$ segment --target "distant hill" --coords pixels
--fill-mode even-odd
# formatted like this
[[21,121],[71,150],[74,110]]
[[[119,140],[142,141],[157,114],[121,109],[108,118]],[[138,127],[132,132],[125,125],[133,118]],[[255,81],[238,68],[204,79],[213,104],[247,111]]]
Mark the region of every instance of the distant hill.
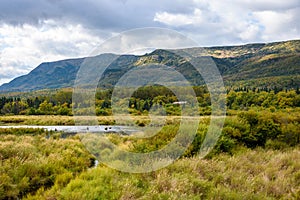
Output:
[[23,76],[18,77],[8,83],[4,84],[0,87],[0,91],[5,92],[10,91],[8,92],[17,91],[28,91],[44,89],[49,89],[69,87],[73,85],[77,73],[80,66],[84,59],[80,58],[78,59],[73,59],[51,62],[42,63],[28,74]]
[[[250,44],[238,46],[229,46],[211,47],[203,48],[207,51],[204,53],[201,48],[194,48],[186,49],[186,51],[195,56],[211,56],[219,69],[226,85],[231,86],[252,85],[258,87],[275,87],[295,88],[300,86],[300,40],[293,40],[291,41],[279,42],[264,44]],[[52,89],[72,87],[78,71],[85,58],[80,58],[76,59],[71,59],[53,62],[42,63],[28,74],[17,78],[6,84],[0,85],[0,92],[4,92],[31,91],[43,89]],[[201,77],[188,62],[184,62],[173,52],[159,49],[142,56],[126,55],[122,55],[107,68],[99,84],[102,87],[110,87],[114,85],[124,73],[135,67],[149,63],[158,63],[167,65],[173,67],[181,73],[191,82],[195,85],[200,85],[204,83]]]

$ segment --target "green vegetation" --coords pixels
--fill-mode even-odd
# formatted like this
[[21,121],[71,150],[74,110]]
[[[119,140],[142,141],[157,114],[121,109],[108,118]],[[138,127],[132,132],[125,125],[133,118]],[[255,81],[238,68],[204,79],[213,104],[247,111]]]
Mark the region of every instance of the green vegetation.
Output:
[[[224,153],[233,154],[239,151],[240,148],[250,148],[248,149],[262,148],[278,150],[298,146],[300,143],[300,116],[299,112],[277,112],[275,113],[268,111],[257,112],[253,110],[240,112],[235,116],[227,117],[221,134],[219,140],[214,148],[207,157],[208,158],[216,156],[220,153]],[[133,152],[140,152],[144,153],[154,151],[160,149],[169,143],[177,133],[180,120],[179,122],[174,117],[173,120],[167,120],[169,125],[165,125],[155,136],[148,138],[139,138],[134,135],[123,137],[113,134],[109,135],[108,138],[121,149]],[[209,118],[202,118],[199,125],[198,130],[193,142],[183,156],[184,157],[191,157],[195,156],[199,153],[202,142],[206,135],[210,122]],[[91,146],[104,146],[108,148],[100,148],[101,152],[93,152],[94,154],[103,155],[102,151],[110,151],[109,156],[114,157],[113,149],[109,145],[104,143],[96,137],[96,138],[90,140],[92,141]]]
[[131,174],[119,172],[103,166],[100,166],[94,169],[83,173],[68,184],[63,186],[57,183],[51,189],[46,191],[42,189],[38,191],[36,195],[25,198],[38,200],[44,199],[86,200],[101,199],[185,199],[257,199],[261,200],[266,199],[299,199],[300,195],[300,163],[299,148],[282,151],[257,149],[253,150],[242,150],[233,156],[222,154],[208,160],[203,160],[196,157],[180,159],[168,167],[161,170],[145,174]]
[[[61,138],[61,133],[49,132],[39,129],[0,129],[0,199],[16,199],[20,198],[31,199],[296,199],[300,198],[299,176],[300,142],[300,89],[285,90],[277,88],[252,88],[242,86],[228,89],[227,100],[227,115],[223,129],[218,141],[212,151],[202,159],[198,158],[201,145],[207,133],[210,121],[210,95],[205,87],[198,86],[194,88],[200,109],[198,114],[202,115],[196,135],[192,143],[180,158],[168,167],[155,172],[143,174],[129,174],[116,171],[101,164],[96,168],[92,168],[95,159],[117,160],[121,165],[119,157],[126,161],[126,157],[119,151],[115,150],[98,135],[92,133]],[[175,115],[180,115],[181,107],[172,103],[178,100],[171,91],[161,86],[149,86],[140,88],[128,99],[122,99],[128,102],[128,110],[131,116],[111,116],[111,89],[98,90],[96,96],[96,106],[99,124],[108,125],[132,125],[131,121],[140,126],[147,126],[150,120],[148,113],[150,108],[157,105],[164,107],[167,114],[164,126],[150,127],[149,135],[156,128],[161,129],[157,134],[148,138],[138,138],[137,135],[122,136],[115,134],[109,134],[105,136],[120,149],[131,152],[147,153],[160,149],[169,144],[177,133],[181,117]],[[75,125],[71,109],[72,103],[71,98],[72,94],[71,90],[66,89],[48,94],[34,96],[4,97],[0,99],[2,116],[0,116],[0,125]],[[170,152],[175,154],[182,147],[176,144]],[[154,120],[163,122],[163,118],[158,117]],[[187,119],[192,122],[195,118],[191,117]]]
[[[0,199],[56,200],[113,199],[266,199],[300,199],[300,99],[299,64],[300,40],[267,44],[252,44],[241,46],[206,48],[206,55],[212,56],[224,79],[227,91],[227,114],[222,131],[214,148],[203,159],[199,154],[205,137],[210,124],[211,104],[209,90],[203,85],[203,80],[187,61],[176,55],[176,51],[157,50],[143,56],[120,56],[105,72],[95,96],[96,113],[99,124],[106,125],[136,125],[147,128],[146,134],[120,135],[112,133],[105,135],[91,133],[87,134],[69,135],[58,132],[50,132],[40,129],[16,128],[0,128]],[[138,88],[130,97],[115,99],[128,114],[124,115],[112,116],[111,99],[113,91],[112,87],[121,76],[134,67],[150,63],[163,64],[173,68],[185,76],[187,80],[198,86],[193,86],[198,101],[200,121],[194,140],[175,162],[168,167],[149,173],[135,174],[119,172],[106,166],[102,163],[95,167],[96,160],[115,160],[120,166],[129,159],[113,146],[102,138],[108,139],[121,150],[137,153],[146,153],[161,149],[173,140],[180,126],[181,105],[173,103],[179,101],[171,89],[157,85]],[[72,85],[77,71],[83,59],[76,59],[42,64],[31,73],[0,88],[1,91],[33,90],[47,88],[49,89],[24,93],[20,91],[0,96],[0,125],[74,125],[73,113],[72,90],[67,88],[63,89],[55,89]],[[186,138],[183,136],[171,147],[170,158],[182,149]],[[150,121],[149,111],[157,114],[155,119],[159,124],[147,127]],[[185,50],[196,56],[203,56],[203,51],[197,48]],[[182,130],[185,134],[195,118],[186,117],[189,121]],[[149,110],[163,106],[166,115],[164,120],[161,111]],[[190,96],[186,96],[186,109],[191,103]],[[185,94],[187,88],[181,87],[178,93]],[[78,113],[85,113],[85,108],[79,108]],[[217,121],[212,130],[222,125]],[[145,160],[142,167],[150,164]],[[153,136],[154,130],[160,130]]]
[[[257,88],[253,87],[241,87],[228,88],[227,93],[227,106],[229,114],[238,110],[247,110],[256,108],[258,110],[270,109],[274,111],[284,109],[292,109],[300,107],[300,88],[287,90],[282,88],[275,87],[271,89],[268,87],[261,87]],[[0,114],[5,115],[57,115],[72,116],[72,91],[64,89],[45,96],[38,96],[28,97],[25,92],[23,96],[13,97],[4,97],[0,98]],[[148,86],[139,88],[130,98],[117,99],[118,104],[128,104],[128,112],[133,115],[147,115],[150,109],[150,108],[162,106],[165,108],[167,115],[175,116],[181,114],[180,106],[172,104],[178,100],[172,91],[162,86]],[[98,89],[96,96],[96,115],[101,116],[108,116],[112,115],[111,104],[112,89]],[[210,95],[206,87],[200,86],[195,86],[194,89],[198,102],[199,110],[199,115],[211,115],[211,108]],[[178,90],[183,94],[185,94],[186,89],[183,87]],[[189,96],[185,95],[188,105],[189,103]],[[65,124],[72,124],[72,122],[68,122]],[[81,102],[84,103],[88,104],[88,102]],[[78,110],[79,114],[82,111]]]
[[74,177],[89,167],[93,165],[94,157],[90,155],[79,140],[79,139],[75,137],[66,139],[59,139],[59,133],[46,132],[38,129],[0,129],[0,199],[18,199],[35,192],[41,188],[49,188],[57,183],[66,184]]
[[[129,174],[116,171],[101,164],[95,169],[86,170],[93,165],[93,160],[106,157],[117,158],[119,152],[113,152],[107,144],[94,134],[79,136],[75,136],[65,139],[60,139],[60,133],[53,133],[35,129],[0,129],[1,180],[0,199],[23,197],[27,199],[244,199],[296,199],[300,197],[299,177],[300,163],[300,113],[292,110],[270,111],[262,111],[250,110],[248,111],[237,111],[236,115],[227,117],[222,133],[214,149],[203,159],[198,158],[199,150],[209,124],[209,118],[202,118],[195,139],[181,158],[168,167],[155,172],[143,174]],[[133,136],[121,136],[109,133],[108,138],[121,149],[133,152],[150,152],[161,148],[168,144],[178,130],[179,117],[169,117],[166,124],[158,134],[150,138],[139,139]],[[89,147],[84,141],[90,138]],[[96,157],[89,154],[85,148],[92,152]],[[97,148],[93,151],[90,147],[100,147],[104,148]]]

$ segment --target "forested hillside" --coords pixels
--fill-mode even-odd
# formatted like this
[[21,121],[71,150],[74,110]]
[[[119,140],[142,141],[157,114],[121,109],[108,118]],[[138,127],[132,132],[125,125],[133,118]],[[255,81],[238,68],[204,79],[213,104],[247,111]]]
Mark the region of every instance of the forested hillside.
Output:
[[[251,87],[267,87],[271,89],[275,87],[288,88],[295,88],[300,85],[299,77],[300,75],[300,40],[294,40],[292,41],[271,43],[267,44],[251,44],[239,46],[211,47],[204,48],[206,51],[201,48],[196,48],[186,49],[184,50],[194,56],[211,56],[218,68],[227,86],[249,86],[248,82],[252,82]],[[41,89],[72,87],[80,66],[84,60],[84,57],[79,59],[65,60],[47,63],[43,63],[27,75],[19,77],[7,84],[1,85],[0,92],[25,91],[29,91]],[[204,83],[200,76],[187,60],[182,60],[182,58],[176,54],[176,51],[156,50],[153,52],[142,56],[126,55],[121,56],[116,60],[110,64],[99,83],[101,87],[111,88],[120,78],[124,74],[131,69],[143,64],[155,63],[167,65],[172,67],[181,73],[194,85],[202,85]]]

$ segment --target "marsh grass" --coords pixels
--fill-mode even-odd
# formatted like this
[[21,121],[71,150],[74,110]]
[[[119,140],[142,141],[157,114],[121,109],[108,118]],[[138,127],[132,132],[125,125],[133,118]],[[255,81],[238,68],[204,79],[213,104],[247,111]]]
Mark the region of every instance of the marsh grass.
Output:
[[0,124],[5,125],[74,125],[74,122],[73,117],[69,116],[62,116],[46,115],[42,115],[36,116],[38,115],[32,116],[20,115],[16,115],[14,116],[0,116]]
[[300,191],[300,149],[297,147],[282,151],[257,149],[253,150],[246,150],[242,153],[231,156],[226,154],[222,154],[212,159],[186,158],[177,161],[168,167],[154,172],[143,174],[131,174],[119,172],[104,166],[100,166],[92,170],[83,173],[64,187],[55,186],[46,191],[40,190],[36,196],[28,196],[27,199],[83,199],[173,199],[278,199],[299,199]]
[[78,138],[74,137],[65,139],[60,139],[54,135],[50,136],[47,140],[45,137],[48,133],[40,129],[2,129],[0,136],[0,199],[19,199],[30,193],[33,193],[40,188],[48,188],[55,184],[63,185],[69,182],[71,178],[90,167],[94,158],[84,147],[81,143]]
[[[51,181],[52,187],[45,185],[39,188],[37,193],[28,195],[26,199],[156,199],[267,199],[300,199],[300,178],[299,115],[295,113],[285,113],[259,112],[252,110],[239,112],[238,115],[227,117],[222,133],[210,154],[203,159],[197,156],[210,122],[210,117],[201,117],[196,136],[193,142],[182,157],[171,165],[155,172],[140,174],[123,173],[109,168],[101,164],[96,168],[80,173],[75,177],[73,172],[68,170],[61,174],[57,174]],[[148,138],[138,138],[143,135],[122,136],[114,134],[104,135],[122,150],[141,153],[150,152],[160,149],[169,143],[176,134],[180,122],[181,116],[169,116],[165,117],[156,117],[155,119],[165,126],[158,125],[159,133]],[[81,139],[81,144],[85,143],[85,148],[96,157],[114,159],[116,165],[122,165],[121,158],[125,156],[119,151],[113,150],[109,144],[94,134],[86,134],[86,139],[77,134],[73,139]],[[72,117],[52,116],[5,116],[0,119],[4,123],[11,124],[34,123],[48,125],[60,123],[71,122]],[[99,124],[114,124],[130,126],[152,126],[148,116],[106,116],[97,118]],[[27,149],[30,153],[35,147],[29,142],[22,148],[13,141],[23,142],[17,139],[20,135],[25,142],[27,137],[32,137],[30,129],[21,134],[9,135],[3,144],[2,155],[7,155],[6,149],[16,146],[10,156],[27,154]],[[44,145],[41,151],[47,151],[46,156],[54,159],[50,163],[55,161],[48,146]],[[77,148],[71,146],[63,150],[58,147],[52,147],[58,149],[62,152],[69,152]],[[18,179],[19,188],[25,187],[26,179]],[[66,162],[76,162],[77,158],[67,157]],[[3,182],[10,182],[9,176],[1,176]],[[51,136],[54,145],[56,140],[60,141],[59,137]],[[6,187],[0,193],[5,194]],[[85,155],[75,150],[80,156]],[[13,166],[13,161],[6,166]],[[189,118],[191,123],[195,118]],[[221,126],[217,122],[214,126]],[[174,148],[174,153],[179,149]],[[39,133],[38,137],[44,137]],[[51,170],[50,174],[56,174]],[[64,165],[60,162],[58,166]]]
[[[17,125],[75,125],[75,121],[73,116],[49,115],[28,115],[30,116],[24,115],[9,115],[7,116],[0,116],[0,125],[12,125],[10,126]],[[136,125],[143,126],[150,125],[151,119],[147,116],[122,115],[117,116],[100,116],[96,117],[99,125],[119,125],[132,126]],[[167,124],[172,124],[179,123],[182,117],[178,116],[155,116],[152,120],[153,126]],[[82,120],[90,118],[88,117],[82,116]],[[191,117],[190,120],[194,120]]]

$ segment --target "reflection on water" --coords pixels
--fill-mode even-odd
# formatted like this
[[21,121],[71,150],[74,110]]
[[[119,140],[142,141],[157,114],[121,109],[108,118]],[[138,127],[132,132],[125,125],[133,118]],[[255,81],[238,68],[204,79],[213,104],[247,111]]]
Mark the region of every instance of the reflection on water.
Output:
[[127,135],[129,135],[136,132],[138,130],[133,130],[132,127],[122,126],[39,126],[29,125],[26,125],[22,126],[0,126],[0,128],[37,128],[44,129],[50,131],[55,131],[69,133],[117,133]]

